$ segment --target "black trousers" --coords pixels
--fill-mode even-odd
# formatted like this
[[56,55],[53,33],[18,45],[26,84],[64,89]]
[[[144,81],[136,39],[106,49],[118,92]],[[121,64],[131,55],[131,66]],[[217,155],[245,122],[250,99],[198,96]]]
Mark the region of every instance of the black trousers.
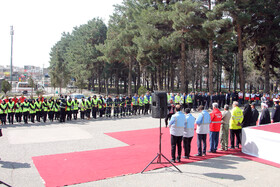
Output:
[[121,116],[125,116],[125,108],[126,107],[122,106],[120,108],[120,114]]
[[172,115],[174,114],[172,113],[168,113],[165,119],[165,124],[167,128],[168,124],[168,120],[170,120]]
[[78,110],[73,110],[73,114],[74,120],[77,120]]
[[102,117],[104,114],[104,108],[102,107],[103,108],[99,108],[99,117]]
[[62,108],[60,112],[60,122],[65,122],[66,112],[64,108]]
[[145,104],[145,109],[144,114],[148,114],[149,106],[149,104]]
[[59,120],[60,116],[60,112],[58,111],[56,111],[54,112],[55,116],[55,120]]
[[42,113],[41,111],[37,111],[36,114],[36,119],[39,123],[40,121],[40,120]]
[[67,120],[71,120],[72,118],[72,111],[66,111],[67,116]]
[[49,111],[48,113],[48,117],[50,121],[53,121],[54,117],[54,111]]
[[133,114],[136,115],[137,114],[138,106],[139,105],[133,105]]
[[14,117],[14,113],[12,112],[10,113],[8,113],[8,118],[9,124],[13,124]]
[[111,107],[106,107],[106,117],[111,117]]
[[6,123],[6,118],[7,114],[0,114],[0,117],[2,125],[5,125]]
[[193,138],[194,137],[183,137],[183,144],[184,148],[185,156],[190,156],[191,146],[191,142]]
[[141,114],[140,110],[141,112],[142,110],[142,114],[144,114],[144,107],[146,106],[142,105],[144,106],[139,106],[138,114]]
[[[197,134],[197,141],[198,153],[199,155],[206,154],[206,140],[207,134]],[[202,148],[202,142],[203,144],[203,151]]]
[[114,107],[114,116],[118,116],[119,114],[119,107]]
[[230,129],[230,135],[231,147],[235,147],[234,145],[235,139],[235,135],[237,140],[236,142],[236,146],[240,146],[238,145],[241,144],[241,135],[242,129],[238,129],[234,130],[235,129]]
[[35,123],[34,119],[35,117],[35,113],[31,113],[33,114],[30,114],[32,124],[33,123]]
[[182,136],[177,136],[171,135],[171,155],[173,160],[175,160],[176,147],[178,148],[178,152],[177,159],[179,159],[180,161],[181,157],[182,145],[181,146],[182,140]]
[[15,117],[17,122],[21,122],[21,113],[19,112],[20,113],[15,113]]
[[127,115],[131,115],[132,111],[131,108],[131,104],[128,104],[126,107],[126,111]]
[[90,118],[91,109],[87,109],[85,115],[86,113],[86,117],[89,118]]
[[80,111],[80,118],[83,119],[84,119],[85,113],[85,111]]
[[46,111],[42,111],[42,114],[43,122],[46,122],[47,118],[47,116],[48,112]]
[[97,107],[93,107],[92,110],[92,114],[93,118],[95,118],[96,119]]
[[23,117],[24,123],[26,123],[27,125],[28,121],[28,116],[29,112],[23,112]]

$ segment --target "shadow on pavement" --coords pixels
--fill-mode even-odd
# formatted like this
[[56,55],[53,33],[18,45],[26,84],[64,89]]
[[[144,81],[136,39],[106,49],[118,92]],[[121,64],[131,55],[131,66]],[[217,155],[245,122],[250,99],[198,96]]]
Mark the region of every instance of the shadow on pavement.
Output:
[[241,175],[228,174],[220,173],[204,173],[203,175],[207,176],[208,177],[222,179],[228,179],[236,181],[245,180],[245,178]]
[[31,167],[29,163],[22,163],[16,162],[4,161],[0,161],[0,165],[3,165],[0,167],[4,168],[13,169],[25,168],[29,168]]
[[0,185],[3,184],[3,185],[9,187],[13,187],[0,180]]

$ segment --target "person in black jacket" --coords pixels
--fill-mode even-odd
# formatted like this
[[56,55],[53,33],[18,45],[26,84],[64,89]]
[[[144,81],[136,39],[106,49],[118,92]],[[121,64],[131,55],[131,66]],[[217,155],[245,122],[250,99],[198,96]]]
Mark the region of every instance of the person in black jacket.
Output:
[[252,122],[252,112],[251,108],[249,104],[245,104],[245,106],[243,112],[243,117],[244,115],[243,120],[243,122],[241,124],[242,128],[246,127],[251,126]]
[[272,122],[275,123],[276,122],[280,122],[280,108],[279,101],[278,100],[274,100],[274,102],[275,106],[273,108],[271,118],[272,118]]
[[258,121],[259,113],[257,109],[255,108],[256,104],[254,101],[251,105],[252,113],[252,126],[256,126],[256,122]]
[[231,92],[229,90],[225,97],[226,99],[226,104],[229,105],[230,105]]
[[173,100],[170,100],[170,103],[168,105],[168,113],[165,119],[165,124],[167,129],[168,124],[168,120],[170,120],[172,115],[175,113],[175,105],[173,104]]
[[271,123],[270,114],[268,109],[266,108],[268,108],[267,104],[263,103],[261,105],[262,111],[260,116],[259,125],[267,124]]

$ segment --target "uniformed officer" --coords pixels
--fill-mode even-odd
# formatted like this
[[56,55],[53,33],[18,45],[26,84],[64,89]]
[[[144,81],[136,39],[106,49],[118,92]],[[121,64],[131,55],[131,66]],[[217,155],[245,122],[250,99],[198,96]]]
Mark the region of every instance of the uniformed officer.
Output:
[[106,101],[106,117],[110,118],[111,116],[112,109],[113,103],[113,99],[112,101],[111,95],[109,95]]
[[119,96],[116,96],[115,100],[114,98],[114,117],[118,117],[118,116],[120,112],[119,108],[120,106],[120,102],[121,102],[119,98]]

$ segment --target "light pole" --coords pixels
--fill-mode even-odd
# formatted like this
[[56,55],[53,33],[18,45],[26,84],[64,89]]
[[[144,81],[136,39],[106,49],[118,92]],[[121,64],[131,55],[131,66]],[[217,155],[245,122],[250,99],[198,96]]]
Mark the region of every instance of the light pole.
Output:
[[13,37],[14,33],[13,26],[10,26],[10,30],[11,40],[11,53],[10,68],[10,76],[11,86],[12,84],[12,74],[13,70],[12,66],[13,58]]

